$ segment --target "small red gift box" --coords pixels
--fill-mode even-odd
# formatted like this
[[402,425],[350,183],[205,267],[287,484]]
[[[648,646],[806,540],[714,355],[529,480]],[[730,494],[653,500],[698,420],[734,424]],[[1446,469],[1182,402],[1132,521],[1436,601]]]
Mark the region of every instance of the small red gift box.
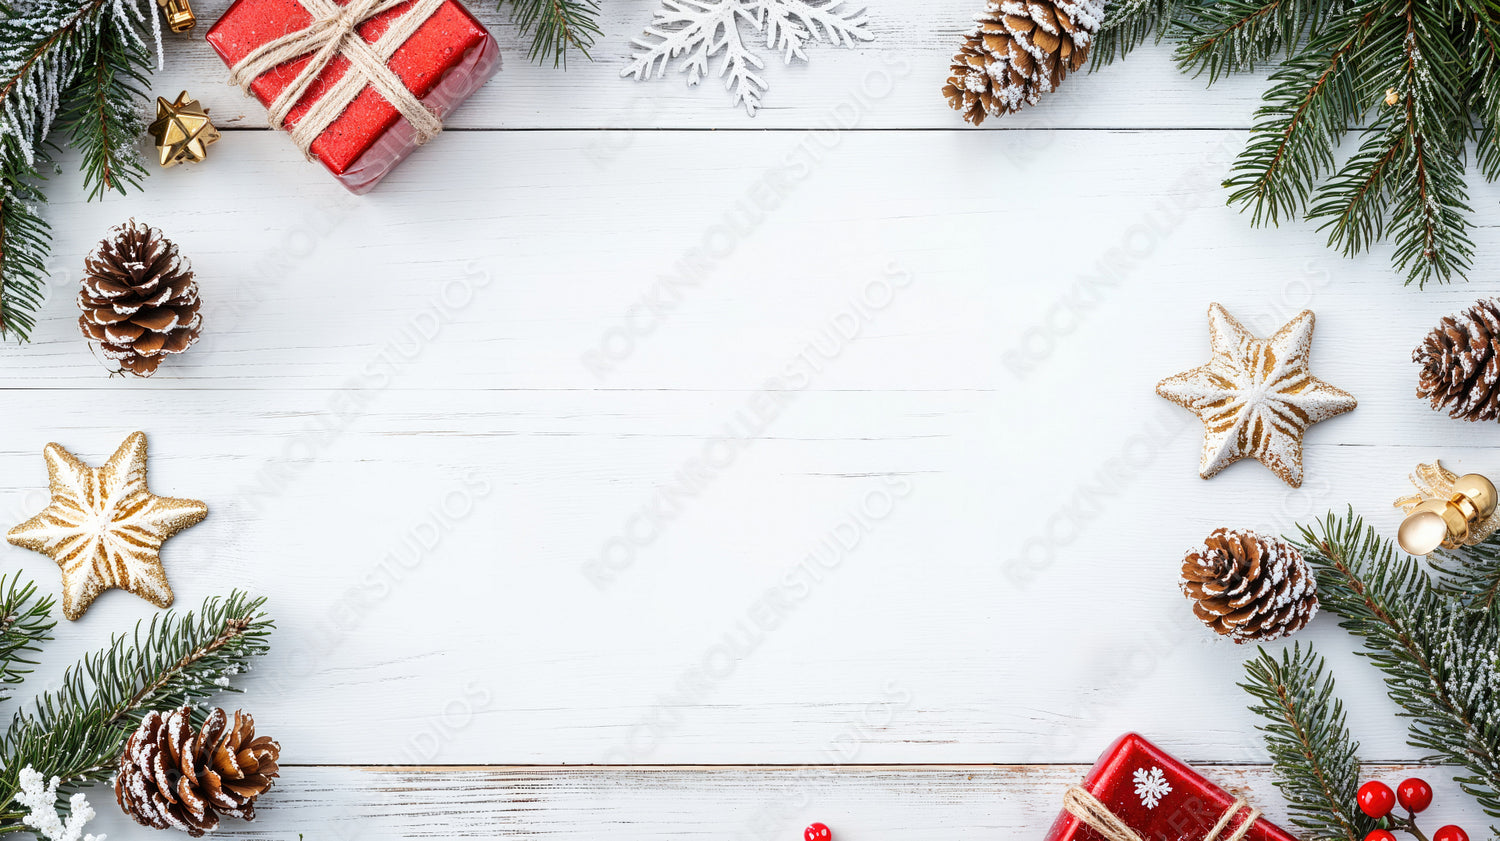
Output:
[[[500,68],[498,47],[492,35],[456,0],[446,0],[393,52],[386,64],[404,86],[441,121]],[[347,189],[364,194],[420,144],[417,130],[373,87],[366,85],[331,123],[314,138],[306,151],[323,163]],[[280,37],[307,29],[315,18],[300,0],[236,0],[207,34],[207,41],[231,68],[256,49]],[[291,131],[299,119],[352,68],[349,59],[341,53],[325,66],[287,114],[283,126]],[[268,108],[282,91],[294,83],[312,56],[305,55],[278,65],[251,81],[249,90]],[[372,44],[415,4],[411,1],[380,12],[354,27],[358,37]]]
[[[1081,787],[1092,799],[1146,841],[1204,841],[1228,813],[1229,817],[1215,837],[1221,841],[1233,838],[1247,821],[1254,821],[1241,837],[1245,841],[1297,841],[1294,837],[1262,818],[1247,804],[1220,788],[1136,733],[1126,734],[1109,747],[1088,774]],[[1065,808],[1046,837],[1046,841],[1098,841],[1108,838]]]

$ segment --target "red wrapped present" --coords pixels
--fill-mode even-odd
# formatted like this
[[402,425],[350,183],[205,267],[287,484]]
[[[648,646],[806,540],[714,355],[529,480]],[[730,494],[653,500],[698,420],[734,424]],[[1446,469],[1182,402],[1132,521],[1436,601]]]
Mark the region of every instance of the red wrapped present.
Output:
[[347,189],[365,193],[412,151],[441,130],[441,121],[500,68],[495,38],[456,0],[236,0],[207,34],[207,41],[230,67],[232,80],[267,106],[272,127],[287,129],[303,153],[322,162]]
[[1045,841],[1297,841],[1294,837],[1259,816],[1260,812],[1243,799],[1232,796],[1136,733],[1124,735],[1106,750],[1081,784],[1068,790],[1064,798],[1064,809]]

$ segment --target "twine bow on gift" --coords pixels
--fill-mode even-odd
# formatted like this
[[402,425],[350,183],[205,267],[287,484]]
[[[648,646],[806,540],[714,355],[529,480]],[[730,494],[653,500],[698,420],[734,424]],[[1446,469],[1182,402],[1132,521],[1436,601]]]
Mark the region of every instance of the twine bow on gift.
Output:
[[304,113],[290,132],[293,142],[307,156],[314,140],[342,114],[367,85],[374,89],[414,127],[416,144],[422,145],[442,130],[442,122],[409,90],[386,62],[442,5],[446,0],[417,0],[410,10],[396,19],[374,43],[366,42],[356,31],[359,25],[409,0],[351,0],[342,7],[332,0],[297,0],[314,18],[309,26],[271,40],[253,50],[231,68],[231,81],[247,92],[256,78],[282,64],[310,54],[312,58],[268,106],[270,126],[280,129],[292,109],[335,56],[343,55],[350,63],[349,70]]
[[[1109,841],[1146,841],[1141,835],[1125,823],[1096,797],[1081,786],[1073,786],[1066,793],[1064,799],[1064,809]],[[1249,806],[1245,798],[1237,798],[1222,814],[1215,825],[1205,835],[1201,841],[1242,841],[1261,814],[1259,810]],[[1246,812],[1244,820],[1227,836],[1220,837],[1242,810]]]

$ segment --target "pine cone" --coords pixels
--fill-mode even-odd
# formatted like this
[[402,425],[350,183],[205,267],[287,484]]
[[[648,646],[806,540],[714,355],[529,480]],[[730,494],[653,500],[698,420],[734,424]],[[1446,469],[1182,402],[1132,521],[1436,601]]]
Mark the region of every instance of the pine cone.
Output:
[[122,370],[140,377],[151,376],[167,355],[184,351],[198,339],[201,329],[200,302],[190,263],[179,255],[177,247],[157,229],[131,221],[115,228],[86,261],[78,304],[83,313],[79,321],[84,336],[100,344],[105,356],[119,363]]
[[255,737],[253,718],[236,710],[232,724],[222,709],[214,709],[199,732],[192,731],[189,705],[164,716],[154,711],[147,714],[126,743],[115,782],[116,798],[124,812],[141,825],[159,829],[177,828],[196,838],[217,828],[219,814],[253,820],[255,799],[271,787],[278,773],[279,744],[268,737]]
[[1435,410],[1447,408],[1451,417],[1475,421],[1491,421],[1500,418],[1500,298],[1479,300],[1460,316],[1445,317],[1413,352],[1412,360],[1422,367],[1416,396],[1428,399]]
[[1238,643],[1271,641],[1302,629],[1317,613],[1316,578],[1300,551],[1277,537],[1265,537],[1252,532],[1220,528],[1212,533],[1201,546],[1189,551],[1182,564],[1182,591],[1193,603],[1194,614],[1216,632]]
[[1000,116],[1037,103],[1041,95],[1055,90],[1070,71],[1081,69],[1104,14],[1104,0],[991,0],[951,63],[952,75],[943,89],[951,107],[962,112],[966,121],[979,126],[987,116]]

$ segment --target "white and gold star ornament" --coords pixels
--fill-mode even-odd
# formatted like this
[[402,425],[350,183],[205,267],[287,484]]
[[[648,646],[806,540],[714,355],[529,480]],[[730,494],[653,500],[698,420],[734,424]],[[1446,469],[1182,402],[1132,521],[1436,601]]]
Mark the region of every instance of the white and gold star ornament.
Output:
[[8,532],[9,543],[50,556],[62,569],[64,615],[71,620],[79,619],[100,593],[109,588],[124,589],[162,608],[170,606],[174,598],[159,556],[163,543],[178,532],[203,520],[209,511],[202,501],[155,496],[146,488],[147,442],[143,432],[132,433],[102,468],[89,467],[55,442],[43,449],[49,472],[51,502],[43,511]]
[[166,169],[183,162],[200,162],[207,158],[207,146],[218,141],[220,136],[201,104],[183,91],[171,102],[161,97],[157,98],[156,119],[147,127],[158,152],[160,166]]
[[1308,426],[1356,408],[1356,398],[1310,374],[1309,357],[1315,314],[1304,310],[1268,340],[1258,339],[1216,302],[1209,309],[1212,358],[1207,364],[1160,381],[1157,394],[1197,413],[1205,428],[1199,475],[1206,480],[1230,464],[1247,457],[1257,459],[1293,487],[1300,487],[1303,478],[1302,439]]

